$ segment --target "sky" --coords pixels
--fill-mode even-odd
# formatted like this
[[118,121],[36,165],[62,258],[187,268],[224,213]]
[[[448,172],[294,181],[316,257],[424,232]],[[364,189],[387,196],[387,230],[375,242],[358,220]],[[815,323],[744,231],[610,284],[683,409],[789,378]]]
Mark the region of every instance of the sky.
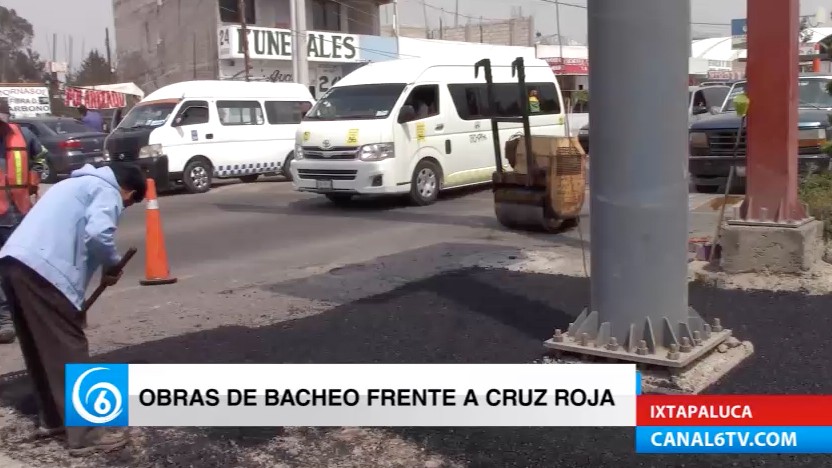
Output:
[[[104,52],[105,29],[110,28],[112,49],[115,53],[112,11],[112,0],[0,0],[0,5],[13,9],[33,24],[35,32],[33,47],[45,57],[51,58],[52,41],[53,33],[58,35],[57,60],[69,62],[71,66],[77,67],[86,53],[95,48]],[[481,16],[485,21],[510,17],[513,8],[522,7],[522,15],[534,15],[536,28],[544,35],[556,34],[555,5],[541,0],[459,0],[459,23],[478,22]],[[692,0],[692,22],[717,23],[722,25],[694,25],[697,31],[730,36],[730,19],[745,17],[746,0]],[[586,10],[572,7],[561,6],[561,24],[563,35],[582,42],[586,42]],[[426,0],[429,27],[437,28],[444,8],[444,24],[453,26],[454,18],[453,13],[457,0]],[[424,11],[421,0],[399,0],[399,10],[403,25],[424,26]],[[801,15],[814,15],[819,7],[832,12],[832,0],[801,0]],[[568,3],[585,5],[587,0],[560,0]],[[382,21],[392,21],[389,15],[382,14]],[[68,53],[71,38],[72,54]],[[832,20],[825,25],[832,25]]]

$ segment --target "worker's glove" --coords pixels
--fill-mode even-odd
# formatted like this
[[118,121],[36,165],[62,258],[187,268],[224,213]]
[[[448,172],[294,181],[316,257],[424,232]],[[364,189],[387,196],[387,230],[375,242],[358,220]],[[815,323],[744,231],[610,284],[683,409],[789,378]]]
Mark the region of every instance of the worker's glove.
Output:
[[108,287],[117,284],[123,273],[121,270],[105,269],[102,273],[101,284]]

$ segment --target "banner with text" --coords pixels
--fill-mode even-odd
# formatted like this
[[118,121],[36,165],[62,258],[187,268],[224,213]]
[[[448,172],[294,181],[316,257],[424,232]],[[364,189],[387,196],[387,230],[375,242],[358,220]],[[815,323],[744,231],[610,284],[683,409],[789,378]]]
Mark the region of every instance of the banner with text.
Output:
[[[394,38],[377,37],[336,32],[307,31],[307,57],[310,62],[327,62],[352,63],[372,61],[389,60],[397,57],[397,46]],[[253,60],[291,60],[294,36],[293,31],[286,29],[247,27],[249,58]],[[239,26],[224,26],[218,29],[219,59],[244,59],[244,44],[242,30]]]
[[372,426],[383,427],[424,426],[553,426],[630,427],[635,426],[638,379],[635,364],[340,364],[192,364],[68,364],[66,368],[66,426]]
[[97,90],[82,88],[66,87],[64,93],[64,104],[68,107],[78,107],[83,105],[90,109],[112,109],[121,108],[126,106],[126,94],[111,91]]
[[12,117],[34,117],[40,115],[47,115],[51,113],[51,108],[48,88],[44,86],[0,86],[0,97],[8,98],[10,108]]

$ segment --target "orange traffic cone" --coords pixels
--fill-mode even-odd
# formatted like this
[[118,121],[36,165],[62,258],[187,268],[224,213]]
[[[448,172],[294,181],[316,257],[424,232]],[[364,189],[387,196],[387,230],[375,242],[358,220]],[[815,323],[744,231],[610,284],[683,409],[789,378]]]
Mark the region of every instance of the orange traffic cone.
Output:
[[140,285],[156,285],[171,284],[177,282],[177,278],[171,277],[166,252],[155,183],[154,179],[147,179],[146,228],[146,278],[140,281]]

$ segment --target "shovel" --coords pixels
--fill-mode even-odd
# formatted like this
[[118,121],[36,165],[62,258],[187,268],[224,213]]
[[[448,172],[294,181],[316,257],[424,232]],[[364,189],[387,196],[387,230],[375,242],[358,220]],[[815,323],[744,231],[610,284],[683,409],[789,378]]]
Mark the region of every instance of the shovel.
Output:
[[[92,294],[85,302],[81,312],[83,317],[83,327],[86,328],[87,324],[86,314],[90,307],[94,304],[107,288],[107,285],[103,284],[99,284]],[[126,266],[126,265],[137,252],[136,247],[130,247],[119,262],[115,266],[114,270],[120,273]]]

